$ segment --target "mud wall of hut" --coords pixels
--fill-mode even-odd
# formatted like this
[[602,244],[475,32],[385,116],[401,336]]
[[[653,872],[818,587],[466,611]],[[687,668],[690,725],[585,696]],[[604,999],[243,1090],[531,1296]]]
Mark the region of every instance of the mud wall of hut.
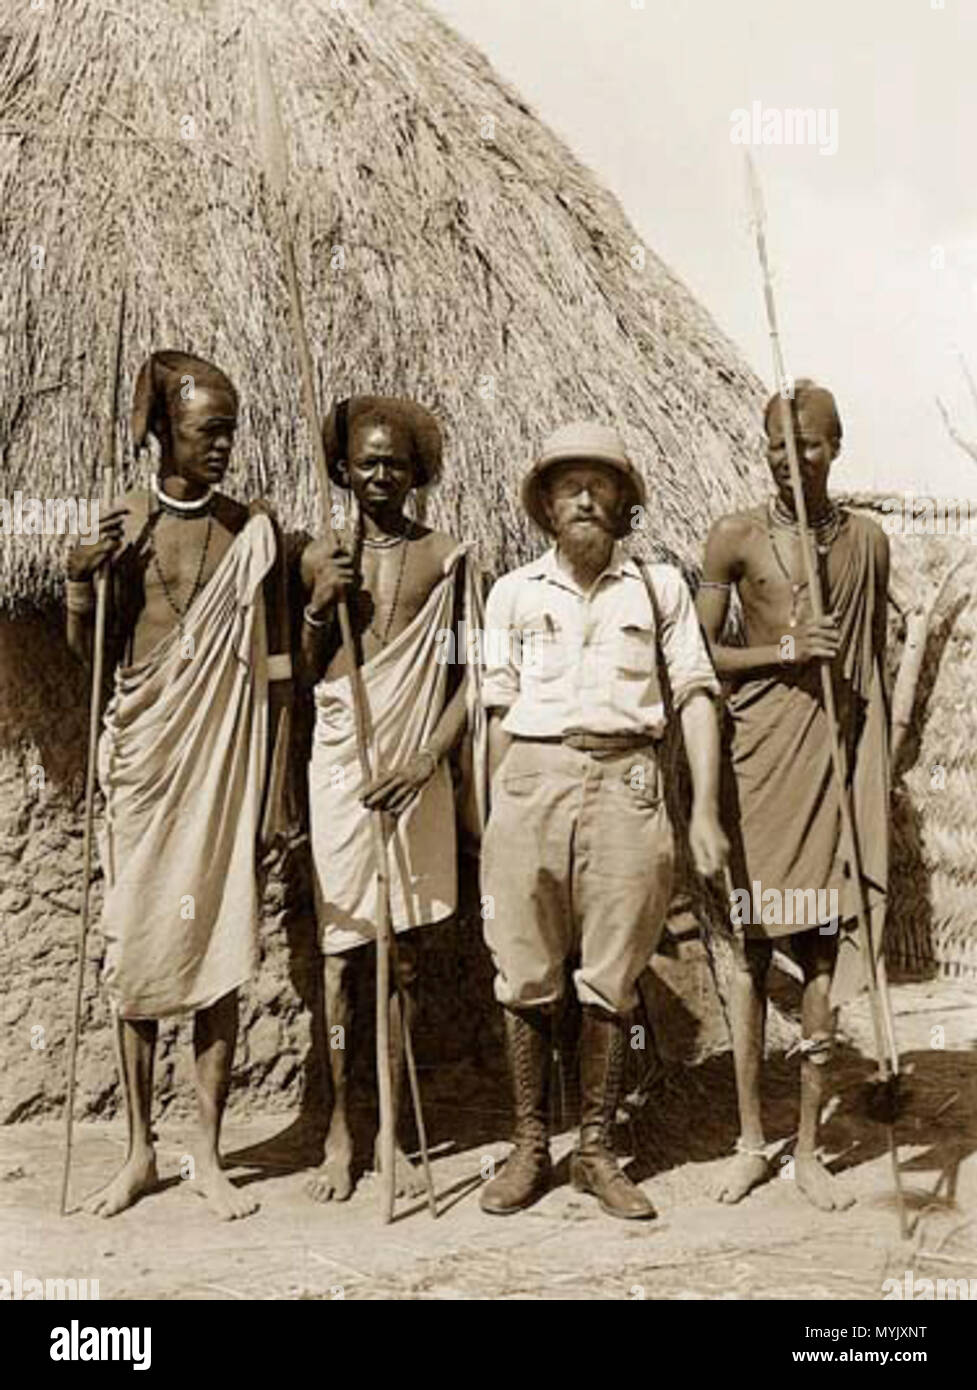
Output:
[[[0,1123],[54,1113],[63,1101],[75,982],[82,862],[82,828],[87,692],[84,676],[64,647],[60,615],[47,612],[0,623]],[[241,997],[239,1039],[231,1104],[275,1110],[321,1105],[320,972],[304,847],[300,842],[265,886],[260,970]],[[423,957],[422,1015],[416,1044],[421,1067],[497,1056],[500,1030],[491,996],[491,969],[480,935],[477,899],[453,926],[429,929]],[[111,1022],[104,990],[99,987],[105,944],[98,925],[102,882],[96,859],[93,910],[83,988],[83,1032],[77,1072],[78,1116],[114,1115],[119,1102]],[[192,1108],[191,1024],[174,1022],[161,1025],[154,1087],[160,1114]],[[469,899],[475,878],[470,871],[463,876]],[[369,1047],[358,1063],[369,1073]]]

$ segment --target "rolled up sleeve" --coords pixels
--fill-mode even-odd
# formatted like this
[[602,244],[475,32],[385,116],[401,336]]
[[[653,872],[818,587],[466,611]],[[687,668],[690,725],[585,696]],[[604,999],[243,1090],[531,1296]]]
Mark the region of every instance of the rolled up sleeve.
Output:
[[660,566],[658,570],[656,590],[661,608],[662,628],[662,648],[671,685],[674,707],[677,713],[693,694],[699,690],[718,698],[721,689],[699,623],[688,587],[679,571],[671,566]]
[[485,608],[485,627],[481,643],[482,671],[481,694],[485,709],[508,709],[518,698],[520,690],[519,670],[515,662],[512,629],[514,591],[508,576],[504,576],[492,586]]

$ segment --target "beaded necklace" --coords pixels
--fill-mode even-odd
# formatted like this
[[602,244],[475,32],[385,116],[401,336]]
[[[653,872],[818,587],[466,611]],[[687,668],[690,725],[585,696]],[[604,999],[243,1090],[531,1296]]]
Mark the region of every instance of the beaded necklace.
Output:
[[[378,632],[372,619],[368,626],[368,630],[380,642],[381,646],[385,646],[389,637],[398,605],[402,583],[406,567],[408,548],[408,534],[397,538],[396,544],[402,546],[400,561],[392,601],[382,633]],[[394,545],[387,541],[377,543],[369,541],[363,536],[363,543],[371,548],[378,549],[392,549]]]
[[[774,526],[775,522],[795,535],[799,535],[799,523],[783,506],[778,496],[767,507],[767,530],[772,551],[778,567],[791,588],[791,602],[789,616],[789,626],[793,628],[797,626],[799,597],[802,591],[808,587],[807,580],[797,580],[784,562],[775,538]],[[821,557],[827,556],[840,532],[844,518],[842,511],[835,503],[829,502],[828,512],[817,522],[811,524],[817,551]]]
[[[150,562],[155,568],[167,603],[177,617],[179,633],[182,639],[185,618],[201,588],[213,525],[213,512],[208,510],[204,540],[196,574],[189,597],[181,608],[175,600],[169,585],[160,565],[154,540],[152,545]],[[200,513],[195,510],[195,515]]]

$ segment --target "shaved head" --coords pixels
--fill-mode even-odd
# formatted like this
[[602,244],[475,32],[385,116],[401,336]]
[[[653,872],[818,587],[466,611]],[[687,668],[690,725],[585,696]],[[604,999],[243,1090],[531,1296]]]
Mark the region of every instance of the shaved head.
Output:
[[[792,418],[796,426],[800,412],[803,411],[807,425],[817,433],[829,439],[836,449],[840,447],[842,436],[842,426],[835,398],[830,391],[809,379],[800,379],[794,383],[794,393],[790,404]],[[781,400],[781,393],[775,393],[768,401],[764,415],[764,426],[767,436],[772,440],[781,438],[783,434]]]

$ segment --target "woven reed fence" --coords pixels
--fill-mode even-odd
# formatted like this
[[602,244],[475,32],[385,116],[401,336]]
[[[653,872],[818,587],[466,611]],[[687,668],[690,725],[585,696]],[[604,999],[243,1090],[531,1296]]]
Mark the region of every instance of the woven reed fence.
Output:
[[[901,656],[905,612],[929,599],[951,566],[959,564],[937,606],[929,627],[909,731],[895,770],[892,807],[892,858],[887,942],[891,961],[902,969],[977,982],[977,609],[973,597],[977,584],[977,530],[974,536],[955,534],[892,534],[890,658],[894,674]],[[882,522],[882,498],[858,494],[849,501]],[[920,499],[913,505],[914,527],[927,524]]]

